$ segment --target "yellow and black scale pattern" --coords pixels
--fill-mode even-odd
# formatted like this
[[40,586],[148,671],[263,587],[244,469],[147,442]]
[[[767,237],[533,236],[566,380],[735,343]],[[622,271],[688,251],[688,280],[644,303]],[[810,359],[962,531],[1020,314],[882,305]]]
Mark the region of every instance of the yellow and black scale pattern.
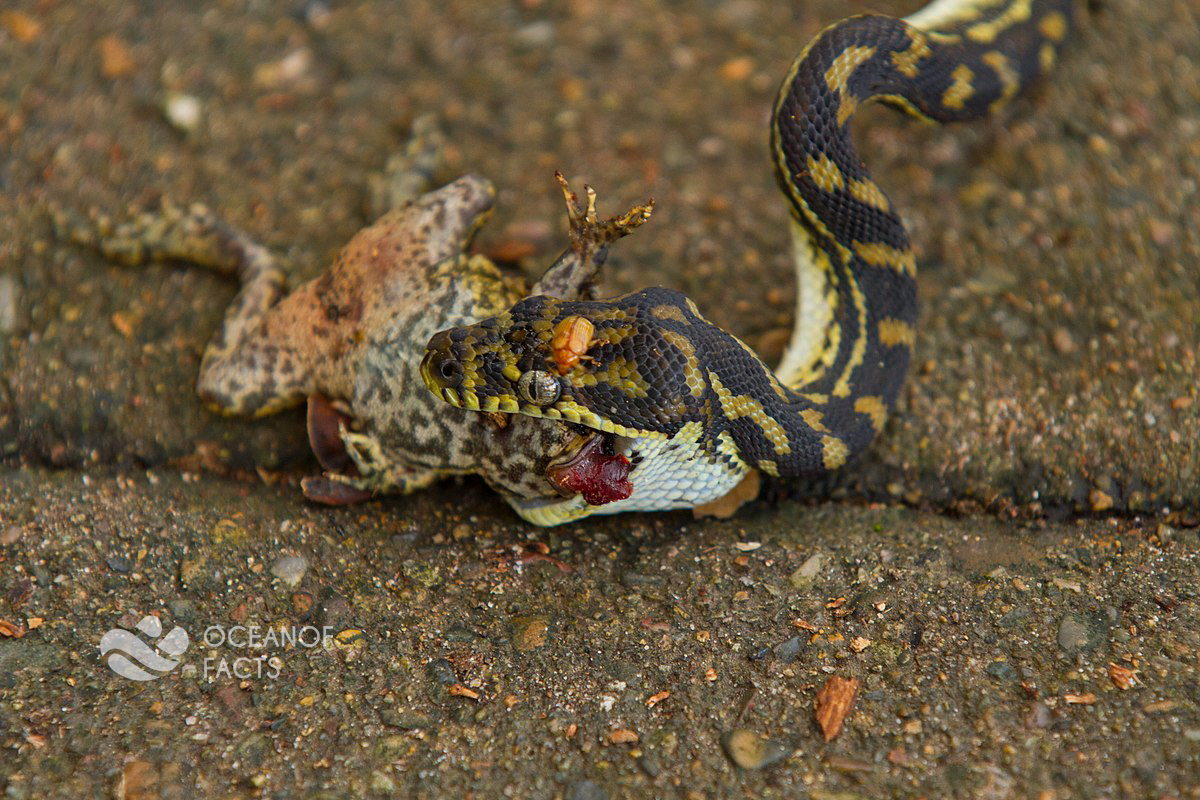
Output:
[[[605,302],[562,302],[543,297],[527,298],[499,317],[439,334],[431,341],[424,374],[430,388],[451,403],[469,408],[565,419],[646,445],[659,440],[652,453],[632,449],[634,459],[675,459],[672,471],[688,473],[709,493],[723,491],[750,467],[781,477],[835,470],[863,449],[882,428],[904,382],[917,324],[916,266],[906,230],[886,195],[873,181],[854,148],[847,128],[856,109],[875,98],[928,121],[951,122],[977,119],[995,112],[1053,65],[1075,18],[1074,0],[938,0],[904,20],[874,14],[848,18],[821,32],[794,61],[781,87],[772,116],[771,148],[780,187],[790,203],[798,287],[797,319],[788,352],[777,370],[770,370],[746,344],[703,319],[692,300],[671,289],[648,289]],[[679,502],[666,506],[649,483],[670,471],[642,469],[635,461],[634,496],[612,508],[593,507],[542,520],[550,523],[603,511],[672,507],[704,500],[694,492],[677,492]],[[557,324],[578,315],[594,325],[590,348],[564,375],[555,369],[551,341]],[[707,479],[704,470],[720,472],[721,479]],[[687,485],[673,474],[673,486]]]

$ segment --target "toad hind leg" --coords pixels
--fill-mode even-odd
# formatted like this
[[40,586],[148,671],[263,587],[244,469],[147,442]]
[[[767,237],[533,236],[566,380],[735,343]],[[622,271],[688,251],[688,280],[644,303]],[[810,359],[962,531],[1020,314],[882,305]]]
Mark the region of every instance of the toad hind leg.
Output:
[[284,338],[267,335],[268,314],[285,292],[285,273],[272,253],[198,204],[187,210],[165,203],[158,213],[142,213],[129,222],[118,225],[103,217],[88,221],[58,209],[52,212],[58,236],[94,248],[108,259],[131,266],[156,261],[184,260],[239,279],[241,289],[227,310],[222,323],[204,351],[196,389],[208,406],[225,414],[263,416],[293,405],[305,398],[310,377],[300,353]]

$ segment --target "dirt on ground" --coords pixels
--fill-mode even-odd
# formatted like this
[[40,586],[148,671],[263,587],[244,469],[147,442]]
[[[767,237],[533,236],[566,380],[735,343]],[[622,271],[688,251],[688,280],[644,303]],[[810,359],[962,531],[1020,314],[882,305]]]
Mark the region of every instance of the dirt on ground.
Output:
[[[0,10],[0,499],[0,781],[7,797],[348,796],[565,798],[1186,797],[1200,796],[1200,575],[1200,9],[1193,0],[1108,0],[1088,15],[1052,78],[994,122],[940,129],[870,108],[855,129],[861,152],[911,228],[921,274],[917,359],[900,407],[872,451],[830,486],[772,486],[730,521],[695,520],[688,514],[630,515],[545,530],[525,525],[477,479],[341,510],[307,505],[296,482],[314,470],[300,413],[247,422],[211,416],[192,392],[200,355],[236,288],[226,279],[178,264],[125,269],[53,237],[46,209],[55,204],[119,217],[162,200],[203,203],[283,256],[296,283],[318,273],[367,218],[368,185],[419,115],[434,112],[453,143],[445,180],[471,170],[496,182],[500,205],[476,246],[537,275],[567,239],[554,170],[597,187],[602,213],[655,197],[654,218],[611,252],[604,284],[612,293],[657,284],[686,290],[708,316],[773,358],[786,340],[794,297],[785,216],[766,155],[767,119],[777,84],[795,53],[823,26],[854,12],[911,13],[919,2],[635,2],[321,2],[18,0]],[[133,631],[148,616],[189,636],[181,666],[151,682],[120,677],[100,655],[106,631]],[[269,631],[320,631],[322,640],[253,640]]]

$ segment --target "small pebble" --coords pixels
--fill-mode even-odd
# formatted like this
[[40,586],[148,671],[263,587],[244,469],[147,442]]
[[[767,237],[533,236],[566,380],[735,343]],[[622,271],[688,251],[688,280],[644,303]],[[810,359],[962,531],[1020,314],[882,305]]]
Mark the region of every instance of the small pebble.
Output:
[[751,770],[764,768],[785,759],[793,753],[793,748],[782,742],[764,737],[753,731],[745,729],[735,729],[722,735],[721,744],[728,758],[739,767]]
[[280,556],[272,565],[270,570],[272,575],[290,588],[294,588],[300,583],[307,571],[310,563],[302,556]]
[[546,48],[554,44],[556,37],[555,25],[550,20],[540,20],[531,23],[517,30],[514,37],[516,43],[524,48],[535,49]]
[[819,553],[815,553],[806,560],[800,567],[793,571],[789,579],[794,589],[802,589],[808,586],[819,572],[821,568],[823,560],[823,556]]
[[1074,615],[1067,615],[1061,620],[1057,635],[1057,641],[1061,649],[1068,653],[1074,653],[1084,648],[1088,642],[1088,628],[1086,622]]
[[203,114],[203,109],[200,100],[192,95],[176,92],[169,92],[163,102],[163,113],[169,123],[178,130],[189,134],[195,131],[201,121]]
[[534,615],[515,618],[510,625],[510,638],[514,649],[518,652],[527,652],[546,646],[550,629],[550,620],[547,616]]
[[1060,354],[1065,355],[1071,354],[1077,349],[1073,338],[1070,332],[1065,328],[1060,327],[1055,330],[1052,337],[1052,341],[1055,348]]
[[271,90],[277,90],[302,81],[310,71],[313,60],[312,52],[306,48],[298,48],[279,60],[259,65],[254,69],[254,84],[260,88]]
[[566,800],[608,800],[608,793],[604,788],[595,782],[590,780],[584,780],[573,783],[568,789],[565,796]]
[[124,574],[131,570],[132,566],[131,562],[127,557],[119,555],[111,555],[105,559],[107,564],[113,571]]
[[801,651],[803,641],[800,636],[794,636],[778,644],[773,647],[773,652],[776,658],[780,663],[787,664],[795,660]]
[[1113,508],[1114,504],[1113,498],[1107,493],[1099,489],[1093,489],[1089,494],[1089,503],[1093,512],[1101,512],[1109,510]]
[[381,794],[392,794],[396,788],[393,779],[381,770],[376,770],[371,773],[370,784],[371,791]]
[[17,327],[19,289],[15,280],[12,276],[0,274],[0,335],[6,335],[14,332]]

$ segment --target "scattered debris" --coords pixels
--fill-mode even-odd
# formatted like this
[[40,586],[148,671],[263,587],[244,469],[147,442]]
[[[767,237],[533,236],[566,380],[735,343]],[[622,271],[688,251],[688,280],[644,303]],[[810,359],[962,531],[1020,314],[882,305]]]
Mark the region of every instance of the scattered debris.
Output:
[[1119,689],[1126,690],[1132,687],[1137,681],[1135,670],[1122,666],[1109,661],[1108,668],[1108,675],[1113,684]]
[[455,683],[448,687],[447,691],[450,695],[459,696],[478,701],[481,697],[478,692],[459,683]]
[[610,744],[629,744],[636,743],[640,740],[638,735],[634,730],[621,728],[611,731],[608,735],[607,739]]
[[663,690],[649,697],[646,702],[647,708],[652,708],[666,699],[670,697],[671,693],[669,690]]
[[25,636],[26,632],[23,626],[0,618],[0,636],[19,639]]
[[817,693],[815,700],[815,710],[816,718],[826,741],[832,741],[840,732],[845,720],[852,710],[860,684],[857,679],[832,675],[821,690]]

